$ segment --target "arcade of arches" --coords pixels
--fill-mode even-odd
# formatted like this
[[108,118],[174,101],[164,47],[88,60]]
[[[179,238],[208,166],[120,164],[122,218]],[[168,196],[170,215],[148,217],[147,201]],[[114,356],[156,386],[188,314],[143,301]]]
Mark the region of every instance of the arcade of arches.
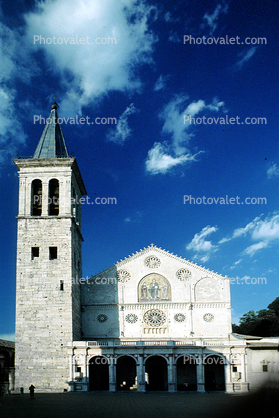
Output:
[[[122,355],[118,357],[100,355],[91,357],[88,364],[88,390],[93,391],[115,390],[120,391],[140,390],[145,391],[212,391],[216,390],[225,391],[225,363],[224,358],[218,355],[209,355],[202,359],[193,355],[183,355],[179,356],[175,359],[170,355],[151,355],[144,358],[142,356]],[[85,377],[80,373],[81,379]]]

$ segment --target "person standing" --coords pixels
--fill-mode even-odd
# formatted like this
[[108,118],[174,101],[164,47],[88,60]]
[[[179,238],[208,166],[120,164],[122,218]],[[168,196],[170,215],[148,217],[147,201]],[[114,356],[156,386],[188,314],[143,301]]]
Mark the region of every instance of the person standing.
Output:
[[30,394],[30,399],[34,399],[34,391],[35,387],[32,383],[29,388]]

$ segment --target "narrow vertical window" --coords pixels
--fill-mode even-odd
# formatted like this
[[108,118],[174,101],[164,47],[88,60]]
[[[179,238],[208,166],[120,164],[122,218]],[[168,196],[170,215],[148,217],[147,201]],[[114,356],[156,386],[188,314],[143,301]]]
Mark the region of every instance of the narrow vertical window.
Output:
[[62,280],[60,280],[60,290],[63,291],[64,289],[64,281]]
[[32,180],[31,191],[31,215],[34,216],[41,216],[42,212],[42,184],[41,180]]
[[262,365],[262,371],[264,372],[268,372],[268,365]]
[[49,247],[49,259],[52,260],[57,259],[57,247]]
[[39,257],[39,247],[32,247],[31,250],[31,259],[34,260],[34,259]]
[[56,179],[52,179],[49,183],[49,197],[48,201],[49,207],[48,214],[51,216],[55,216],[59,215],[59,181]]

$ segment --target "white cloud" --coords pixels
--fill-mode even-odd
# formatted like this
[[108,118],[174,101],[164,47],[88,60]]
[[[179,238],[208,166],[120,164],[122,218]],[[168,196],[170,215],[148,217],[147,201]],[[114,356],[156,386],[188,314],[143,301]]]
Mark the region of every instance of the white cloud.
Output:
[[181,155],[177,157],[173,157],[169,154],[170,150],[169,150],[167,145],[164,143],[155,142],[153,148],[148,152],[148,156],[146,160],[146,169],[149,173],[154,175],[157,174],[164,174],[168,172],[172,168],[176,166],[191,162],[196,161],[196,157],[199,153],[193,155],[189,154]]
[[188,97],[183,94],[175,95],[173,99],[169,101],[162,111],[159,116],[164,122],[162,133],[166,134],[170,134],[173,141],[174,150],[177,155],[183,154],[186,150],[189,141],[193,135],[188,132],[190,127],[190,123],[186,119],[184,124],[184,115],[193,117],[201,112],[205,110],[217,111],[224,106],[224,102],[219,102],[215,97],[209,105],[208,105],[201,99],[196,102],[192,102],[187,105]]
[[228,10],[228,4],[218,4],[212,14],[207,13],[203,16],[203,20],[206,21],[201,25],[202,27],[203,28],[207,26],[209,27],[210,31],[210,35],[212,35],[215,31],[217,28],[217,23],[221,14],[226,14]]
[[271,179],[273,177],[279,177],[279,168],[278,168],[276,163],[272,163],[270,167],[268,168],[267,173],[268,178]]
[[239,70],[241,69],[245,62],[246,63],[255,53],[257,48],[256,47],[252,47],[246,51],[244,51],[237,55],[241,58],[240,59],[235,65],[235,67]]
[[264,241],[261,241],[261,242],[254,244],[248,247],[244,250],[242,254],[244,255],[248,255],[252,256],[258,251],[262,249],[267,247],[268,246],[268,242]]
[[168,80],[170,76],[169,75],[165,76],[164,75],[160,75],[160,76],[157,80],[154,87],[154,91],[158,91],[164,89],[167,81]]
[[274,214],[270,216],[263,220],[258,221],[253,231],[252,232],[252,239],[255,240],[266,240],[271,241],[277,239],[279,239],[279,214]]
[[119,118],[117,122],[116,129],[114,130],[110,130],[107,135],[107,139],[114,142],[119,144],[123,144],[128,137],[130,136],[132,131],[128,124],[128,116],[138,111],[138,109],[131,103],[122,114]]
[[197,102],[187,103],[188,97],[183,94],[179,95],[175,95],[173,99],[168,102],[160,113],[159,118],[163,121],[162,134],[169,135],[171,140],[172,141],[162,143],[156,142],[151,150],[149,150],[147,159],[146,160],[146,169],[151,174],[166,173],[175,166],[184,164],[187,162],[191,162],[196,161],[196,156],[205,151],[200,151],[193,156],[191,152],[188,148],[189,141],[195,135],[189,131],[191,127],[189,122],[185,120],[184,124],[184,116],[194,116],[199,113],[206,110],[213,111],[217,111],[224,106],[224,102],[221,102],[214,98],[211,103],[207,105],[203,100],[198,100]]
[[208,261],[212,253],[217,251],[217,247],[210,242],[212,241],[206,240],[207,236],[218,230],[218,228],[216,227],[212,227],[208,225],[208,226],[204,227],[201,232],[197,233],[192,240],[186,247],[187,250],[191,250],[195,252],[196,252],[195,259],[197,258],[204,262]]
[[[152,62],[153,45],[157,38],[149,31],[148,21],[155,8],[147,5],[143,1],[131,0],[57,0],[38,3],[36,12],[30,12],[24,16],[27,24],[26,33],[27,41],[33,44],[35,35],[45,38],[88,38],[90,43],[85,45],[64,43],[60,44],[43,44],[38,42],[32,47],[35,51],[39,49],[44,51],[49,64],[53,71],[61,75],[61,80],[67,92],[60,105],[66,112],[71,110],[80,112],[82,106],[87,105],[111,91],[131,91],[140,88],[141,82],[136,73],[139,65]],[[94,42],[96,38],[106,39],[110,38],[117,40],[98,45]],[[75,109],[71,109],[74,104]]]
[[256,217],[253,221],[249,223],[244,227],[235,229],[231,237],[229,238],[224,238],[219,241],[219,244],[221,244],[225,242],[227,242],[235,238],[237,238],[244,235],[244,236],[246,235],[255,229],[256,226],[258,221],[260,221],[260,217]]
[[[1,148],[0,155],[0,164],[8,160],[11,156],[15,157],[19,144],[25,144],[26,135],[24,134],[22,126],[19,120],[15,102],[17,96],[14,81],[15,77],[19,78],[24,82],[30,80],[30,69],[25,68],[28,60],[28,55],[23,44],[19,48],[20,36],[16,31],[12,31],[0,21],[0,60],[1,64],[0,75],[0,144]],[[37,70],[36,65],[34,65],[34,74]],[[30,60],[29,64],[34,64]]]
[[233,265],[233,266],[230,267],[231,270],[235,268],[236,268],[236,266],[242,262],[242,259],[240,259],[236,261]]
[[220,240],[219,244],[230,241],[236,238],[249,235],[250,239],[253,241],[260,241],[247,247],[243,252],[242,255],[248,255],[252,256],[259,250],[266,248],[270,245],[272,241],[279,239],[279,215],[276,211],[270,215],[268,215],[265,219],[261,219],[261,217],[257,217],[252,221],[248,223],[245,227],[241,228],[237,228],[233,233],[231,237]]

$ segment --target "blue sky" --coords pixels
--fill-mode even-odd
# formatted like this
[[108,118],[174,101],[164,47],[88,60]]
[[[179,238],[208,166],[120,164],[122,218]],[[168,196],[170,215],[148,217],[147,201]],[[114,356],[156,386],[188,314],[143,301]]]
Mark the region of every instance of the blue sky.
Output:
[[[15,310],[16,221],[18,192],[17,170],[11,159],[17,156],[32,157],[44,127],[43,118],[49,117],[53,96],[58,103],[62,128],[68,149],[77,159],[91,203],[96,198],[116,198],[117,204],[83,204],[83,276],[92,275],[152,243],[232,279],[231,291],[233,323],[247,311],[263,309],[278,296],[278,250],[279,228],[278,191],[279,169],[278,150],[278,40],[277,36],[278,6],[277,1],[210,1],[58,0],[41,2],[15,0],[1,3],[0,140],[0,179],[2,199],[1,212],[1,251],[0,338],[13,338]],[[70,123],[70,117],[79,120],[86,117],[90,124]],[[232,204],[222,204],[226,197]]]

